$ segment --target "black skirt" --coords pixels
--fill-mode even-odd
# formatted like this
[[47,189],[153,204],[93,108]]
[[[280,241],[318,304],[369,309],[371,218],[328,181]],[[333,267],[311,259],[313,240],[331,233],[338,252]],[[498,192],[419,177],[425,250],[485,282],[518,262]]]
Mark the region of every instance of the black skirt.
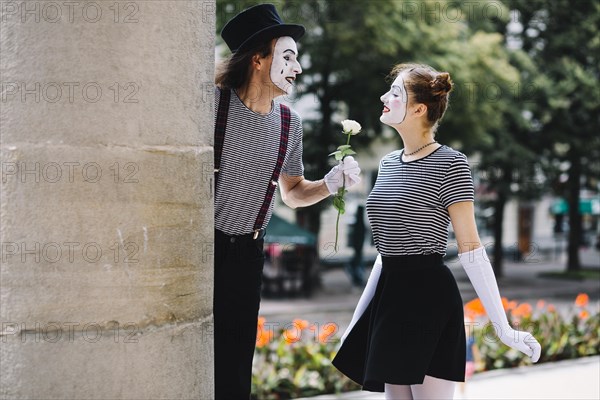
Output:
[[462,299],[455,280],[450,270],[443,264],[442,255],[382,257],[382,270],[373,299],[342,345],[333,361],[333,365],[352,380],[363,386],[364,391],[384,392],[384,383],[403,385],[422,384],[426,375],[447,380],[463,382],[465,372],[466,344]]

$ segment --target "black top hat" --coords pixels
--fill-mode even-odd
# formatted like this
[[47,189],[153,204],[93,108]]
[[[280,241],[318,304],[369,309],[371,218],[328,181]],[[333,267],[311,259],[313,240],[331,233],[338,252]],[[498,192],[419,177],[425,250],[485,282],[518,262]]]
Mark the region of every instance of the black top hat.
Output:
[[224,27],[221,32],[221,36],[233,53],[249,48],[254,45],[265,42],[271,39],[284,36],[290,36],[296,41],[303,36],[305,29],[303,25],[289,24],[284,24],[277,12],[273,4],[260,4],[249,8],[241,12],[231,19]]

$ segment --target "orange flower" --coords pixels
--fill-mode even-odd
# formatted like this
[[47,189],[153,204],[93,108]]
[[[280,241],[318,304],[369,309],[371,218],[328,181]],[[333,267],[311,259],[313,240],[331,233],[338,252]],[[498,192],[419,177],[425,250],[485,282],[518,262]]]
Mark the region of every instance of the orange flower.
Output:
[[520,305],[513,310],[513,316],[518,317],[528,317],[531,315],[532,311],[532,307],[530,304],[526,303],[521,303]]
[[581,319],[587,319],[589,316],[589,312],[586,310],[582,310],[581,312],[580,310],[579,317]]
[[309,327],[309,322],[305,320],[299,319],[294,319],[292,323],[293,323],[298,329],[303,330]]
[[509,306],[509,302],[507,298],[506,297],[502,297],[501,300],[502,301],[502,305],[505,311],[507,311]]
[[464,316],[465,320],[473,321],[478,317],[475,315],[471,312],[467,310],[464,311]]
[[272,341],[274,334],[272,329],[265,329],[264,326],[264,317],[261,325],[260,321],[259,320],[259,325],[257,333],[256,346],[259,348],[263,347],[267,345]]
[[556,309],[554,305],[553,304],[549,304],[547,308],[548,311],[553,313],[556,312]]
[[259,316],[258,319],[258,327],[263,327],[266,321],[265,317],[261,316]]
[[332,323],[324,324],[319,333],[318,339],[320,343],[326,343],[329,341],[330,337],[334,335],[338,328],[336,324]]
[[546,303],[544,300],[538,300],[537,305],[536,303],[536,308],[539,309],[543,309]]
[[514,310],[517,306],[517,302],[513,300],[514,301],[509,301],[509,302],[506,309],[507,311]]
[[580,293],[576,298],[575,303],[575,305],[579,307],[586,307],[589,301],[589,297],[588,295],[584,293]]
[[297,342],[300,341],[301,337],[301,330],[294,328],[290,329],[288,329],[284,330],[283,335],[284,339],[288,344],[292,344]]
[[464,307],[467,314],[475,317],[485,315],[485,310],[479,298],[476,298],[466,303]]

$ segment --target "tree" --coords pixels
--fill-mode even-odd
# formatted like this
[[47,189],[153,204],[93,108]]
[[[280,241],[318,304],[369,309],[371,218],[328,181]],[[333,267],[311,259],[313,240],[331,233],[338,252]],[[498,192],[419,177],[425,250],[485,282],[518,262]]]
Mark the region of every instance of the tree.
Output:
[[[477,166],[480,204],[489,205],[493,210],[492,230],[494,239],[493,258],[494,271],[498,277],[503,275],[504,250],[502,245],[503,235],[504,210],[507,203],[512,197],[527,201],[537,197],[541,194],[541,184],[537,181],[538,163],[536,152],[537,144],[532,138],[531,132],[535,129],[530,117],[537,95],[528,81],[539,72],[529,56],[522,49],[511,47],[507,40],[510,17],[509,10],[505,9],[501,14],[503,18],[490,21],[487,17],[483,21],[473,20],[471,25],[487,31],[501,34],[503,50],[508,56],[511,74],[503,74],[497,77],[489,76],[481,82],[483,89],[474,100],[485,102],[494,108],[500,120],[489,129],[487,139],[468,146],[468,150],[481,153],[481,160]],[[529,251],[530,243],[525,243],[526,249],[519,239],[518,254]]]
[[580,194],[582,187],[591,183],[590,177],[598,176],[600,151],[600,68],[600,50],[600,2],[584,0],[573,2],[566,0],[512,0],[509,5],[518,11],[522,31],[515,35],[521,42],[524,50],[531,56],[542,72],[533,82],[543,95],[534,110],[534,118],[539,127],[536,136],[539,141],[541,154],[551,166],[565,161],[569,166],[566,185],[555,184],[558,195],[566,195],[569,204],[568,271],[581,268],[578,250],[582,240],[582,224],[579,210]]

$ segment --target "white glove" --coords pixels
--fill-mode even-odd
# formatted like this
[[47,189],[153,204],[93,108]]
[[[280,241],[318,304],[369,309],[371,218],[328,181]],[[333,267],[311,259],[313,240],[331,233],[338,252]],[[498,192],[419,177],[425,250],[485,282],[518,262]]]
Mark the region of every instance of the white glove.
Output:
[[363,314],[374,296],[381,273],[382,263],[381,255],[378,255],[372,269],[364,290],[355,309],[351,322],[341,338],[341,342],[343,343],[347,336]]
[[338,165],[335,166],[325,175],[324,180],[328,189],[331,194],[336,194],[339,188],[341,188],[344,183],[342,176],[345,175],[345,187],[349,188],[360,182],[360,177],[358,176],[361,170],[360,169],[357,162],[352,156],[346,156],[343,161],[340,161]]
[[458,255],[461,263],[478,296],[482,302],[489,317],[492,322],[498,330],[497,333],[501,341],[508,346],[522,352],[531,358],[534,363],[538,361],[541,353],[541,346],[533,336],[529,332],[517,331],[510,327],[505,311],[503,307],[498,287],[493,270],[488,258],[484,246]]

